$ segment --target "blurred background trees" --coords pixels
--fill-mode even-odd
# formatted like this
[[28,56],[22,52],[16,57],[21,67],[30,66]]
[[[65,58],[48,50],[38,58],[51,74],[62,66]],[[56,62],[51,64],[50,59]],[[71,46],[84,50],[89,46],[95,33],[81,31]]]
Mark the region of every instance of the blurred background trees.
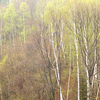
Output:
[[100,0],[95,1],[91,0],[10,0],[12,1],[4,0],[0,0],[0,6],[1,10],[0,11],[0,100],[99,100],[100,98],[100,67],[99,69],[100,63],[100,5]]

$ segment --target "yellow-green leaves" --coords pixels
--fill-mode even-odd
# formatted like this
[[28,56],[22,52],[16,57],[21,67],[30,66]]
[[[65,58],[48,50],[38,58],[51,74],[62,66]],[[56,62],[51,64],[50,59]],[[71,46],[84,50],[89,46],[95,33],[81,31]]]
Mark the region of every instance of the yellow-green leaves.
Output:
[[19,9],[18,14],[19,12],[18,18],[19,16],[18,20],[21,27],[25,26],[24,25],[24,23],[25,25],[30,17],[30,13],[28,5],[24,2],[22,2]]
[[17,15],[15,9],[14,4],[12,3],[10,4],[9,4],[8,8],[3,11],[5,11],[4,14],[4,19],[6,23],[5,26],[5,31],[11,33],[14,28],[16,22],[15,21]]
[[[28,33],[26,29],[26,27],[28,27],[27,23],[28,23],[30,17],[30,13],[28,5],[24,2],[22,2],[19,9],[18,14],[19,12],[18,18],[19,16],[18,21],[18,26],[20,30],[19,34],[22,36],[20,37],[24,37],[24,43],[25,43],[26,34]],[[23,38],[22,38],[22,39],[23,39]]]
[[62,0],[62,2],[59,0],[55,0],[57,1],[52,1],[48,2],[48,3],[45,8],[44,15],[43,17],[46,24],[49,24],[51,22],[57,22],[55,21],[60,20],[63,15],[62,11],[63,13],[63,9],[64,3],[66,1]]
[[45,9],[44,16],[43,15],[45,23],[47,23],[47,24],[51,22],[53,19],[54,17],[55,19],[56,15],[54,5],[52,2],[49,2],[46,7]]
[[15,8],[13,3],[12,3],[10,4],[9,5],[7,10],[6,8],[6,12],[4,14],[4,19],[7,21],[11,20],[9,21],[11,21],[12,19],[13,21],[16,16],[16,13]]
[[30,13],[28,5],[24,2],[22,2],[20,6],[19,11],[20,15],[24,14],[25,17],[29,18],[30,17]]
[[8,57],[6,54],[0,63],[0,71],[2,71],[2,68],[5,64]]
[[79,0],[83,3],[90,4],[92,3],[95,3],[97,1],[95,0]]
[[0,63],[0,65],[5,65],[6,61],[8,57],[6,54]]

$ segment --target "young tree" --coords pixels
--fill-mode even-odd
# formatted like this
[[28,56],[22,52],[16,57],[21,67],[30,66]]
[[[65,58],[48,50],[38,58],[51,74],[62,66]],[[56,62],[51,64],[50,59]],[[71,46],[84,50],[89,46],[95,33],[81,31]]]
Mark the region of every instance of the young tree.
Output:
[[[49,42],[50,40],[51,42],[53,53],[54,60],[55,62],[55,66],[52,62],[53,69],[55,72],[56,79],[59,89],[59,99],[62,100],[63,100],[62,92],[61,87],[61,78],[60,73],[61,75],[61,68],[60,61],[61,55],[64,53],[61,53],[61,49],[63,52],[64,47],[63,49],[63,39],[64,25],[62,12],[61,12],[63,7],[64,1],[64,0],[61,2],[59,1],[61,0],[55,0],[57,1],[52,1],[47,4],[44,15],[44,20],[47,26],[48,26],[48,31],[49,29],[48,33],[50,34],[49,38]],[[50,59],[52,59],[51,57]]]
[[29,33],[28,28],[27,30],[28,25],[27,25],[30,17],[30,13],[28,5],[24,2],[22,2],[19,9],[18,14],[19,12],[18,17],[19,17],[18,20],[19,24],[18,22],[18,27],[20,32],[19,33],[22,37],[24,41],[25,44],[27,34]]
[[[68,6],[67,8],[68,8],[68,10],[67,13],[68,15],[67,15],[68,18],[66,18],[68,20],[66,21],[67,23],[69,22],[69,25],[67,26],[69,28],[69,30],[71,30],[71,33],[73,35],[73,38],[74,38],[75,49],[76,49],[76,61],[77,63],[76,64],[77,64],[77,88],[79,89],[77,91],[79,92],[77,93],[77,98],[78,98],[78,100],[80,100],[80,77],[79,77],[80,75],[79,75],[79,47],[78,47],[78,37],[77,37],[77,34],[78,34],[78,29],[77,28],[78,26],[77,26],[77,14],[76,14],[76,11],[77,11],[77,3],[75,1],[69,1],[69,2],[67,2],[69,4],[67,5]],[[71,25],[70,27],[69,25]],[[69,6],[68,5],[69,5]],[[69,8],[68,8],[69,7]]]
[[[98,25],[94,23],[98,23],[99,16],[97,15],[97,6],[95,9],[95,3],[93,7],[92,3],[93,5],[92,1],[89,5],[87,2],[77,2],[79,3],[75,3],[77,4],[72,6],[75,8],[71,13],[72,23],[74,22],[74,30],[75,30],[74,32],[76,37],[77,43],[79,42],[81,52],[83,61],[85,65],[86,69],[87,77],[87,100],[92,100],[93,96],[92,98],[92,92],[93,86],[92,88],[93,82],[93,78],[94,76],[96,80],[96,73],[95,75],[93,74],[97,72],[96,50],[96,44],[98,39],[95,37],[98,37],[97,33],[99,33],[98,26]],[[96,11],[95,13],[91,12],[92,10],[93,8],[93,11]],[[77,8],[81,7],[80,8],[80,9]],[[92,41],[89,40],[93,39],[92,40]],[[78,44],[77,45],[78,47]]]
[[13,3],[9,4],[8,8],[5,10],[4,15],[5,26],[4,29],[6,37],[6,40],[10,40],[10,45],[13,39],[14,50],[15,48],[15,39],[14,41],[15,37],[15,33],[16,34],[14,29],[16,26],[15,20],[17,15],[15,9],[14,4]]

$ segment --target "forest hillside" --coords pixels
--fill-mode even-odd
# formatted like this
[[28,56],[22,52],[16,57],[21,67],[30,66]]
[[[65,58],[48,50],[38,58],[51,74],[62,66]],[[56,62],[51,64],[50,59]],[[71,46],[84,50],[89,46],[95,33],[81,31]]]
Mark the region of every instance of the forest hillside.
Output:
[[100,100],[100,41],[100,0],[0,0],[0,100]]

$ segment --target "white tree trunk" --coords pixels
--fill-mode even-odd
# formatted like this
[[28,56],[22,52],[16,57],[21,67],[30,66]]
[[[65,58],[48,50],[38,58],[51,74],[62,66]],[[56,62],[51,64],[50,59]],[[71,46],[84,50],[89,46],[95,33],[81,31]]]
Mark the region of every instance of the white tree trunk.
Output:
[[[78,59],[78,38],[77,38],[77,33],[76,33],[76,24],[75,24],[75,21],[76,21],[75,4],[74,5],[73,11],[74,13],[73,14],[74,14],[74,18],[72,18],[74,20],[72,21],[73,27],[74,28],[74,41],[75,41],[75,48],[76,48],[76,61],[77,61],[77,85],[78,85],[78,93],[77,93],[78,100],[80,100],[80,79],[79,79],[79,62],[78,62],[79,59]],[[74,21],[74,22],[73,22]]]
[[76,55],[77,65],[77,77],[78,89],[78,100],[80,100],[80,86],[79,73],[79,68],[78,55],[78,40],[76,36],[77,35],[76,32],[76,27],[74,22],[74,38],[76,51]]
[[60,92],[59,96],[60,94],[60,100],[63,100],[61,88],[60,81],[60,75],[58,61],[58,50],[56,54],[56,50],[54,49],[56,49],[54,45],[54,41],[53,36],[54,34],[52,30],[52,22],[51,24],[51,34],[52,46],[55,60],[56,64],[55,73],[57,82],[59,89],[59,94]]
[[[94,60],[95,64],[94,69],[94,80],[97,81],[97,40],[96,33],[94,33],[94,42],[95,40],[94,49]],[[97,14],[97,0],[96,1],[96,16]]]
[[67,100],[68,100],[69,92],[69,87],[70,81],[71,69],[71,39],[70,41],[70,53],[69,57],[70,61],[69,72],[68,84],[67,95]]
[[94,67],[94,80],[97,80],[97,62],[96,55],[97,57],[96,52],[96,44],[95,44],[94,57],[95,66]]
[[89,100],[90,94],[90,89],[89,78],[88,67],[87,69],[88,65],[88,49],[86,37],[88,37],[86,35],[86,31],[85,26],[84,24],[84,39],[86,50],[86,67],[87,79],[87,100]]
[[98,96],[100,88],[100,84],[99,84],[96,97],[96,100],[98,100]]
[[87,79],[87,100],[89,100],[90,93],[90,89],[89,80],[89,76],[87,67],[86,67]]
[[78,56],[78,47],[77,42],[75,43],[76,47],[76,51],[77,63],[77,76],[78,88],[78,100],[80,100],[80,86],[79,73],[79,69]]
[[60,30],[61,32],[60,36],[61,40],[60,41],[60,45],[62,48],[64,59],[65,57],[64,49],[63,40],[63,31],[64,27],[62,19],[61,21],[61,26]]

